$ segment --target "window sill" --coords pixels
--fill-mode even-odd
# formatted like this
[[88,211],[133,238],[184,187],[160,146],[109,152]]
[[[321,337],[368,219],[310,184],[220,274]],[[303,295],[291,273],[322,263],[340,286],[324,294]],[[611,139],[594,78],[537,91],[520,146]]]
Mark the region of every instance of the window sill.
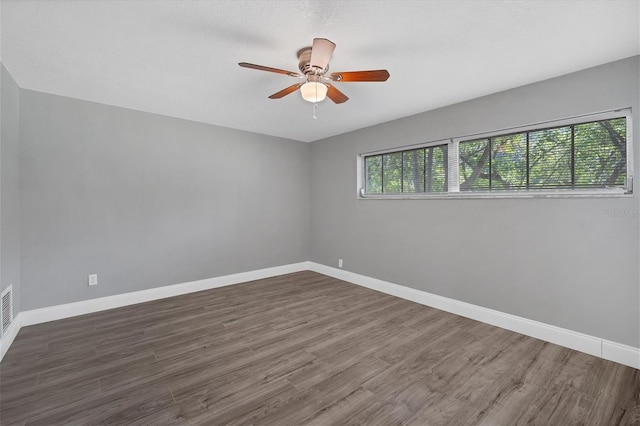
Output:
[[615,188],[611,189],[583,190],[532,191],[486,192],[457,192],[441,193],[419,194],[393,194],[383,195],[369,194],[365,195],[361,193],[358,194],[357,199],[366,200],[416,200],[449,199],[518,199],[523,198],[527,199],[540,198],[616,198],[623,197],[628,198],[633,197],[633,193],[627,192],[620,188]]

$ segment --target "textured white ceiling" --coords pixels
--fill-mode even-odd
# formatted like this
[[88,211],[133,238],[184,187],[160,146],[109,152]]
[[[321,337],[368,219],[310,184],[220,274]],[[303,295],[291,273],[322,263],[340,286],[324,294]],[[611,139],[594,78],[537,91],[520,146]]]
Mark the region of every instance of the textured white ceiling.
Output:
[[[640,54],[640,1],[541,1],[196,1],[33,1],[1,0],[1,59],[22,88],[304,141],[315,140],[634,55]],[[338,44],[329,67],[334,71],[388,68],[392,77],[385,83],[336,83],[351,100],[338,106],[327,100],[319,105],[317,121],[312,119],[312,105],[302,100],[297,92],[277,101],[266,97],[297,81],[287,76],[241,68],[236,64],[243,61],[297,71],[296,50],[311,44],[313,37],[325,37]]]

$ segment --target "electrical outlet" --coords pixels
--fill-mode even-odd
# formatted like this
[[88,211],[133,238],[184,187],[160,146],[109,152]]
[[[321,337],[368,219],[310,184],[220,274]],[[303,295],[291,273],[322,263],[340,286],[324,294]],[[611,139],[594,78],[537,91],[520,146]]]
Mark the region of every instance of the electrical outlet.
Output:
[[98,278],[97,274],[90,274],[88,277],[88,285],[91,286],[97,286],[98,284]]
[[338,259],[338,267],[341,268],[343,267],[343,259]]

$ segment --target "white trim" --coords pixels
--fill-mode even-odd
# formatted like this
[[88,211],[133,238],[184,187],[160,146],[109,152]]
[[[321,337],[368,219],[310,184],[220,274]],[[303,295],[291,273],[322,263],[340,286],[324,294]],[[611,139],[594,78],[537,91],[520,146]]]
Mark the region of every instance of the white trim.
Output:
[[634,170],[633,131],[632,130],[633,125],[632,114],[631,108],[629,108],[625,115],[626,119],[626,133],[627,147],[626,151],[627,155],[627,172],[626,191],[632,194],[633,190]]
[[[481,139],[508,134],[537,130],[541,128],[556,127],[578,124],[594,121],[626,117],[628,125],[631,121],[632,115],[632,107],[627,106],[593,113],[582,114],[580,115],[526,124],[467,134],[425,142],[420,142],[412,144],[366,152],[358,154],[359,158],[422,148],[446,144],[450,142],[462,142],[477,139]],[[627,125],[627,140],[631,141],[632,133],[630,130],[631,126]]]
[[451,139],[447,138],[445,139],[440,139],[435,141],[423,142],[413,144],[400,147],[384,149],[380,150],[363,153],[359,154],[358,157],[364,159],[365,157],[374,156],[390,153],[396,153],[405,151],[409,151],[417,149],[446,145],[450,145]]
[[620,363],[632,367],[640,369],[640,349],[630,346],[602,339],[602,358]]
[[234,274],[177,284],[92,299],[21,312],[17,315],[5,333],[0,338],[0,362],[16,337],[21,327],[102,311],[174,296],[236,284],[297,272],[309,270],[309,262],[296,263]]
[[[506,128],[454,137],[453,140],[460,142],[471,141],[477,139],[482,139],[509,134],[540,130],[541,129],[567,126],[586,123],[603,120],[626,117],[627,121],[627,125],[631,120],[631,107],[624,107],[602,112],[586,114],[556,120],[546,121],[519,126],[510,127]],[[627,140],[632,141],[629,137]]]
[[195,281],[109,296],[21,312],[15,317],[12,323],[0,339],[0,362],[10,347],[22,326],[27,326],[101,311],[185,294],[210,289],[296,272],[309,270],[309,261],[297,263],[216,277]]
[[455,194],[460,192],[459,156],[459,142],[451,140],[448,147],[448,187],[447,189],[449,194]]
[[23,316],[22,325],[27,326],[56,320],[150,301],[226,286],[269,277],[307,270],[308,262],[299,263],[286,265],[216,277],[195,281],[120,294],[32,310],[22,312]]
[[600,188],[577,190],[564,189],[562,190],[523,190],[501,191],[465,191],[461,192],[453,189],[449,192],[413,193],[375,194],[365,194],[362,190],[358,198],[364,200],[395,200],[454,199],[527,199],[550,198],[592,198],[615,197],[633,197],[633,194],[622,188],[615,188]]
[[160,299],[205,290],[301,271],[309,270],[365,287],[486,323],[553,343],[635,368],[640,369],[640,348],[633,347],[547,324],[422,291],[370,277],[308,261],[234,274],[105,297],[21,312],[14,319],[12,323],[0,339],[0,362],[10,347],[21,327]]
[[364,176],[365,170],[365,166],[364,161],[361,160],[361,156],[359,154],[356,158],[356,172],[357,176],[356,183],[356,197],[360,197],[364,192],[364,184],[366,177]]
[[442,310],[536,338],[629,366],[640,369],[640,348],[633,347],[604,340],[600,338],[517,316],[437,295],[370,277],[312,262],[308,262],[310,270],[355,284]]
[[19,331],[22,325],[22,319],[23,317],[21,313],[18,313],[4,333],[0,338],[0,361],[2,360],[5,354],[13,342]]

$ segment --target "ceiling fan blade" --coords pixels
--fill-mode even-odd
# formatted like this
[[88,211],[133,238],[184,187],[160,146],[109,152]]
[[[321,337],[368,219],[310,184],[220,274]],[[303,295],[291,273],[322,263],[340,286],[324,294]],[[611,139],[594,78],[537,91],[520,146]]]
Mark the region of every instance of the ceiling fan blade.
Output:
[[327,95],[334,103],[338,104],[346,102],[349,98],[343,93],[339,90],[330,84],[326,84],[328,88]]
[[313,67],[317,67],[323,70],[326,68],[336,46],[334,43],[327,39],[321,38],[314,38],[311,52],[310,65]]
[[278,99],[283,97],[297,90],[297,89],[305,83],[299,83],[292,85],[280,91],[269,96],[270,99]]
[[335,72],[330,75],[329,78],[334,81],[339,82],[380,82],[385,81],[389,78],[390,74],[387,70],[381,69],[383,70],[352,71],[344,72]]
[[303,77],[298,73],[289,71],[275,68],[258,65],[245,62],[240,62],[242,63],[237,64],[242,67],[259,70],[271,72],[281,74],[287,75],[293,77]]

